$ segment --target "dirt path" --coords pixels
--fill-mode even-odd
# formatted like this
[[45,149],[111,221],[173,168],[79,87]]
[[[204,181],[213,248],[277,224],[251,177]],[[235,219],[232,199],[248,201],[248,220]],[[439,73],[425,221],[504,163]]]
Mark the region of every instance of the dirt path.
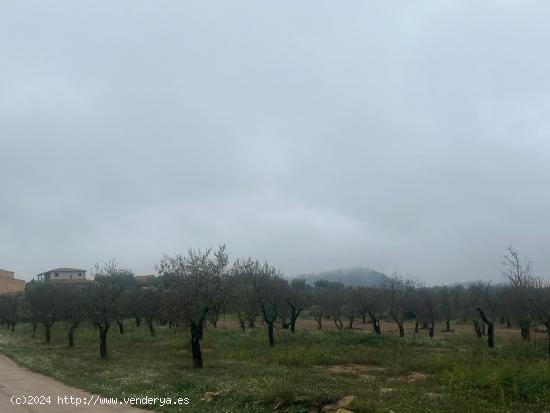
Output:
[[[124,405],[101,406],[97,396],[66,385],[46,376],[32,372],[18,365],[7,357],[0,355],[0,412],[5,413],[15,412],[20,413],[80,412],[99,413],[143,413],[143,410]],[[21,404],[15,405],[16,399],[20,404],[25,396],[45,396],[41,398],[37,397],[35,401],[41,401],[46,404]],[[74,404],[58,404],[58,396],[69,398],[73,396],[75,404],[78,397],[82,403],[78,407]],[[92,405],[83,405],[85,400]],[[50,396],[50,403],[47,402],[47,396]]]

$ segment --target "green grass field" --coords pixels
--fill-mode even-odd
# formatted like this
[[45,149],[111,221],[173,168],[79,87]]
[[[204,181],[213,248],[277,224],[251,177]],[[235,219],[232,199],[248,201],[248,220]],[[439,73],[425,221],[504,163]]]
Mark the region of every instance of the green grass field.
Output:
[[[276,406],[278,411],[298,412],[321,411],[322,407],[345,396],[356,396],[346,408],[354,412],[537,412],[550,411],[550,361],[546,355],[544,345],[523,344],[518,340],[497,340],[497,347],[491,350],[471,333],[458,333],[429,339],[423,335],[401,339],[390,334],[377,337],[366,331],[326,331],[300,330],[294,335],[279,329],[276,333],[277,346],[269,348],[264,330],[260,328],[243,333],[237,329],[228,327],[208,328],[203,341],[204,370],[192,369],[187,332],[183,330],[176,332],[159,326],[157,337],[150,337],[145,327],[137,328],[128,320],[125,334],[121,336],[114,325],[109,334],[109,359],[99,359],[97,334],[93,327],[80,327],[76,333],[76,349],[66,349],[66,327],[61,323],[54,325],[51,345],[45,345],[39,328],[36,339],[31,339],[30,324],[18,324],[14,334],[2,328],[0,335],[0,351],[24,366],[73,386],[106,396],[117,397],[132,396],[189,397],[192,402],[188,406],[154,408],[159,411],[212,412],[272,412]],[[201,399],[205,393],[222,391],[209,402]]]

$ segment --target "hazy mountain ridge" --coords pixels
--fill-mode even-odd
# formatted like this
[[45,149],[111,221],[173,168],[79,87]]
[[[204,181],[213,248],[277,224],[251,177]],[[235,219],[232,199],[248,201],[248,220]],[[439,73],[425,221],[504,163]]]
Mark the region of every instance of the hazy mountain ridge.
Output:
[[306,279],[308,284],[313,284],[316,280],[325,279],[332,282],[340,282],[345,285],[354,286],[378,286],[383,284],[389,277],[383,273],[378,272],[369,268],[350,268],[348,269],[340,269],[300,275],[297,277]]

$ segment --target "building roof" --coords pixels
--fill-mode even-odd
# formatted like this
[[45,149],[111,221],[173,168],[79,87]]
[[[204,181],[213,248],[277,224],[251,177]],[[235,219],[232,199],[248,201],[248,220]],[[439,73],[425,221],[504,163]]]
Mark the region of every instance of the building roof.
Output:
[[47,271],[46,271],[43,273],[42,274],[53,272],[86,272],[86,270],[73,268],[58,268]]
[[9,271],[1,269],[0,270],[0,277],[2,280],[9,279],[15,279],[14,276],[15,275],[13,271]]

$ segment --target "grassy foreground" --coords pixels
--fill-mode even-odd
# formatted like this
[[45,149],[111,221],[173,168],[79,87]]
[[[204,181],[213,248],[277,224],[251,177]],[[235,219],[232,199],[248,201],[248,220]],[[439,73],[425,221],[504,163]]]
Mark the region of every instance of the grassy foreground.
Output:
[[[276,331],[277,346],[269,349],[264,329],[260,328],[243,333],[233,328],[208,328],[203,341],[205,369],[192,370],[187,333],[182,330],[175,334],[166,328],[159,328],[157,337],[150,337],[145,327],[138,328],[128,321],[126,334],[120,335],[115,325],[109,333],[109,359],[99,359],[97,332],[91,327],[80,327],[75,334],[76,349],[66,349],[66,329],[62,323],[54,325],[51,345],[44,345],[40,328],[35,339],[31,339],[30,324],[18,324],[15,333],[2,329],[0,333],[0,351],[24,366],[90,392],[112,397],[150,396],[163,397],[189,397],[192,402],[188,406],[168,407],[155,406],[156,410],[168,412],[273,412],[276,406],[277,411],[297,412],[320,411],[324,405],[350,395],[356,397],[346,408],[354,412],[541,412],[550,411],[550,362],[544,353],[544,348],[516,342],[501,344],[491,351],[472,334],[458,334],[432,339],[421,337],[400,339],[392,335],[375,336],[365,331],[298,331],[294,336],[286,331]],[[220,392],[209,401],[201,400],[206,392]]]

